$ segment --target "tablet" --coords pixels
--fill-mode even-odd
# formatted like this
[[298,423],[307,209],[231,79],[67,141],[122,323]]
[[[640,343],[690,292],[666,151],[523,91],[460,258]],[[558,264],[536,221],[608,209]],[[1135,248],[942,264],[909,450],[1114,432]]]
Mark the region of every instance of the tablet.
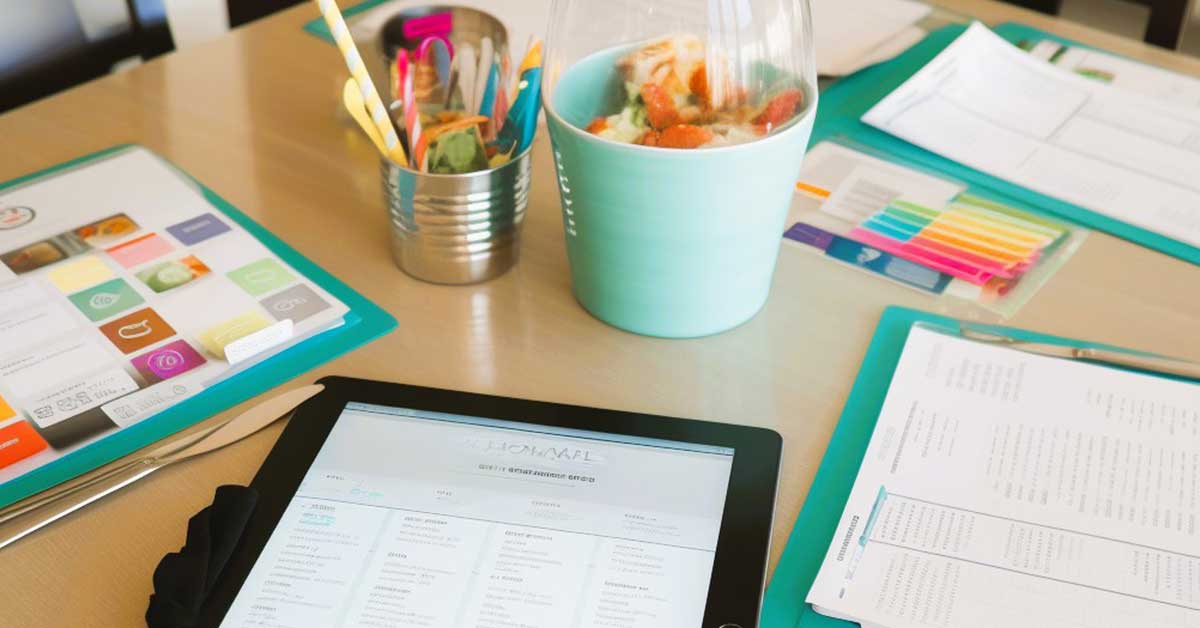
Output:
[[261,495],[250,525],[208,600],[201,625],[216,628],[275,626],[391,626],[414,628],[750,628],[757,625],[766,568],[781,449],[780,435],[765,429],[513,399],[342,378],[326,378],[326,390],[298,409],[252,483]]

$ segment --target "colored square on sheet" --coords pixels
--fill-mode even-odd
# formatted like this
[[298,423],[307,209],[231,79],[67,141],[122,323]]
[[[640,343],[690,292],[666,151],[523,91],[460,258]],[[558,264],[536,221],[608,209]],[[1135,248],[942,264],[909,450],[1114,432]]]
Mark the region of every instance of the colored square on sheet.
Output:
[[47,448],[48,444],[27,421],[21,421],[0,429],[0,468],[3,468],[29,457]]
[[76,253],[60,238],[53,238],[25,246],[0,255],[0,261],[16,274],[24,274],[58,262],[67,258]]
[[15,416],[15,410],[7,402],[3,397],[0,397],[0,422]]
[[118,278],[106,282],[94,287],[68,296],[69,300],[91,321],[96,322],[110,317],[144,303],[144,299],[127,283],[123,280]]
[[166,240],[157,234],[151,233],[112,248],[107,249],[107,253],[124,268],[128,269],[144,264],[169,253],[173,250],[173,246]]
[[74,235],[91,245],[97,247],[104,247],[137,232],[139,228],[138,224],[125,214],[117,214],[73,230]]
[[195,256],[188,256],[177,260],[158,264],[137,273],[137,277],[156,293],[162,293],[186,284],[211,272],[209,268]]
[[62,292],[68,294],[76,292],[114,278],[114,272],[96,256],[87,256],[76,261],[72,261],[50,271],[46,277]]
[[145,308],[121,317],[100,327],[100,331],[121,351],[126,354],[132,353],[170,337],[175,334],[175,330],[152,309]]
[[16,274],[23,274],[65,259],[68,255],[49,241],[42,241],[0,255],[0,261]]
[[155,383],[184,373],[204,364],[206,360],[184,340],[176,340],[156,349],[150,351],[131,360],[131,364],[141,373],[148,383]]
[[229,226],[209,212],[195,218],[167,227],[168,232],[183,244],[190,246],[204,241],[231,230]]
[[299,322],[330,308],[330,305],[308,286],[303,284],[298,284],[259,302],[275,319],[280,320],[290,319],[294,322]]
[[226,359],[225,347],[238,340],[272,325],[272,321],[260,312],[256,310],[249,310],[231,319],[224,321],[205,330],[198,336],[203,347],[211,354],[221,359]]
[[242,267],[228,273],[229,278],[252,296],[260,296],[289,284],[294,280],[294,276],[277,261],[270,258],[265,258]]

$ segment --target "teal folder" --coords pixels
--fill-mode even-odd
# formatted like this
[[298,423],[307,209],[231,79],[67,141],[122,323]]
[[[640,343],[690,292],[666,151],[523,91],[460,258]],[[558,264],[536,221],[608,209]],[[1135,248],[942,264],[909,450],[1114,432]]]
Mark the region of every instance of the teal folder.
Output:
[[[392,316],[303,256],[199,182],[189,177],[212,206],[245,229],[288,264],[348,306],[343,325],[318,334],[197,394],[181,403],[131,426],[116,431],[97,441],[0,485],[0,508],[111,462],[236,405],[382,335],[396,328],[396,321]],[[128,144],[107,149],[0,184],[0,191],[133,148]]]
[[[760,628],[852,628],[859,624],[820,615],[804,602],[830,545],[864,457],[910,329],[914,324],[922,323],[952,331],[959,329],[959,320],[916,310],[893,306],[886,309],[879,323],[828,447],[768,588],[761,616]],[[1100,347],[1130,353],[1122,348],[1049,335],[1013,328],[972,323],[972,327],[1020,340],[1076,347]]]
[[[844,136],[881,152],[897,163],[915,165],[933,172],[940,172],[977,188],[983,188],[1012,199],[1029,209],[1051,213],[1075,223],[1093,228],[1195,264],[1200,264],[1200,248],[1013,184],[927,151],[861,122],[861,117],[885,96],[893,91],[936,56],[966,29],[964,25],[949,25],[933,32],[898,57],[845,78],[821,94],[812,142],[818,142],[838,136]],[[1086,46],[1024,25],[1009,23],[994,28],[997,34],[1014,43],[1024,40],[1046,39],[1072,46]]]

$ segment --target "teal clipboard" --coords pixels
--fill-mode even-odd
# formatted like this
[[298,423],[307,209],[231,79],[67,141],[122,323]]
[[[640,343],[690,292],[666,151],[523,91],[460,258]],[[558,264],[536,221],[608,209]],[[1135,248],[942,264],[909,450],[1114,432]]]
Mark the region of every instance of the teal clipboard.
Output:
[[[335,43],[328,27],[323,18],[319,17],[305,23],[303,30],[331,44]],[[382,4],[393,1],[394,0],[364,0],[366,1],[341,9],[341,12],[344,18],[349,18]]]
[[[822,563],[852,489],[911,327],[920,322],[953,331],[959,329],[959,320],[917,310],[893,306],[884,311],[814,480],[765,595],[760,628],[856,628],[858,623],[822,616],[804,602]],[[1139,353],[1120,348],[1013,328],[972,323],[973,328],[994,332],[1018,340],[1078,347],[1097,347],[1130,353]],[[1185,379],[1164,375],[1160,376],[1171,379]]]
[[[287,263],[349,307],[342,326],[318,334],[170,408],[0,485],[0,508],[120,458],[238,404],[387,333],[397,326],[395,318],[306,258],[209,189],[159,156],[169,166],[194,183],[213,207],[246,230]],[[0,191],[138,147],[131,144],[124,144],[91,154],[0,184]]]
[[[982,187],[1018,201],[1028,208],[1053,214],[1075,223],[1093,228],[1195,264],[1200,264],[1200,248],[1013,184],[925,150],[861,122],[862,116],[885,96],[893,91],[936,56],[965,30],[967,26],[955,24],[931,32],[926,38],[892,60],[866,69],[843,79],[821,94],[812,140],[813,144],[838,135],[843,135],[886,154],[899,163],[909,163],[956,178],[975,187]],[[992,30],[1013,44],[1022,40],[1047,39],[1071,46],[1087,46],[1021,24],[1007,23]]]

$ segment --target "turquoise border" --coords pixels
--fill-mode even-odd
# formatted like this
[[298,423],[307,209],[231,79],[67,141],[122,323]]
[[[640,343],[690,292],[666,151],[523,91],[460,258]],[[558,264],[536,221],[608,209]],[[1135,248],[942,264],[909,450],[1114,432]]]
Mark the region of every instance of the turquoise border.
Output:
[[[911,327],[918,322],[953,330],[959,329],[959,320],[917,310],[893,306],[884,311],[804,504],[791,532],[764,599],[760,628],[852,628],[859,624],[819,615],[805,601],[834,535],[845,504],[849,497]],[[1015,339],[1080,347],[1094,346],[1125,352],[1144,354],[1116,347],[1013,328],[972,323],[972,327],[992,331]]]
[[[1195,264],[1200,264],[1200,248],[1185,243],[1007,182],[927,151],[861,122],[861,117],[873,106],[931,60],[967,28],[963,25],[950,25],[934,31],[898,57],[840,80],[822,94],[812,141],[812,145],[834,136],[843,135],[905,161],[951,176],[975,187],[983,187],[1017,200],[1022,205],[1055,215],[1078,224],[1090,227]],[[993,30],[1007,40],[1015,42],[1025,39],[1046,39],[1073,46],[1087,46],[1020,24],[1006,23]]]
[[[318,17],[304,24],[303,30],[330,44],[335,43],[332,37],[330,30],[322,17]],[[348,19],[353,16],[393,0],[366,0],[363,2],[341,9],[343,17]]]
[[[195,183],[213,206],[250,233],[286,262],[351,308],[343,325],[317,335],[175,406],[0,485],[0,508],[87,472],[140,449],[294,378],[315,367],[383,335],[396,327],[396,320],[389,314],[286,244],[219,196],[174,165],[166,163]],[[42,177],[139,147],[133,144],[124,144],[91,154],[0,184],[0,191]]]

